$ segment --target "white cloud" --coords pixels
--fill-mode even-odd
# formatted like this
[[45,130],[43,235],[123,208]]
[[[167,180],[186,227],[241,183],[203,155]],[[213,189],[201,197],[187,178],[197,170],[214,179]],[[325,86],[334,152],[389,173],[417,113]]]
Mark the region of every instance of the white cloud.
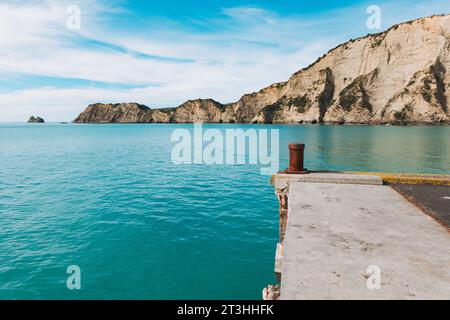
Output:
[[[29,90],[18,90],[0,94],[0,121],[22,121],[32,112],[56,121],[71,119],[84,108],[86,104],[96,102],[136,101],[158,107],[174,106],[189,98],[210,97],[225,102],[237,100],[242,94],[259,89],[276,81],[284,80],[300,67],[313,59],[319,53],[309,49],[282,48],[282,39],[262,38],[260,32],[261,24],[249,24],[245,22],[242,30],[224,27],[224,21],[209,21],[210,24],[220,25],[220,31],[200,34],[183,30],[145,29],[135,35],[120,33],[106,27],[104,21],[94,24],[96,18],[91,16],[87,23],[83,20],[80,35],[64,29],[65,17],[65,6],[48,1],[45,6],[24,6],[0,5],[1,18],[4,27],[0,33],[0,41],[5,41],[0,60],[0,75],[14,73],[52,77],[75,78],[111,83],[144,86],[144,89],[112,90],[90,88],[78,89],[54,88],[40,88]],[[125,48],[123,52],[93,45],[91,41],[101,41]],[[162,56],[164,59],[151,59],[136,55],[134,51],[149,55]],[[252,9],[245,14],[266,15],[262,9]],[[314,50],[325,50],[327,46],[313,45]],[[190,62],[181,62],[163,57],[185,59]],[[228,13],[238,14],[236,10],[230,9]],[[97,11],[102,12],[101,6],[97,6]],[[230,23],[231,15],[225,19]],[[267,47],[262,41],[270,43]],[[18,23],[21,28],[14,28]]]
[[274,13],[265,10],[257,7],[236,7],[232,8],[224,8],[223,13],[229,17],[230,17],[236,21],[239,21],[247,25],[250,20],[252,23],[259,22],[267,23],[275,26],[277,21]]
[[[118,13],[125,15],[129,14],[121,8],[98,0],[94,1],[77,1],[82,11],[82,28],[78,33],[65,29],[67,1],[25,2],[18,6],[16,2],[0,3],[0,75],[4,78],[12,74],[82,79],[137,87],[129,89],[113,89],[50,87],[30,89],[16,88],[0,93],[0,121],[24,121],[31,114],[41,115],[50,121],[71,121],[88,103],[134,101],[156,107],[174,106],[190,98],[209,97],[225,102],[236,101],[242,94],[254,91],[275,82],[287,80],[292,73],[307,65],[332,47],[358,32],[365,32],[365,7],[349,8],[345,15],[338,11],[311,17],[284,17],[257,7],[224,8],[220,17],[208,18],[194,22],[203,31],[165,19],[155,19],[145,23],[137,21],[138,27],[132,30],[125,30],[115,26]],[[396,7],[387,7],[386,20],[395,20]],[[358,15],[361,21],[347,18]],[[152,59],[143,55],[162,57]],[[408,15],[415,15],[410,7]]]

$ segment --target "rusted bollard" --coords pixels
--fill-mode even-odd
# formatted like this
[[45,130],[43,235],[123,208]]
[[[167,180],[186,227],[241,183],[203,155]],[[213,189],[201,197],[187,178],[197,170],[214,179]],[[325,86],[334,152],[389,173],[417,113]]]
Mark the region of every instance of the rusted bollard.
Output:
[[291,174],[305,174],[309,173],[307,169],[305,168],[304,167],[304,156],[305,144],[290,144],[289,147],[290,156],[289,167],[284,173]]

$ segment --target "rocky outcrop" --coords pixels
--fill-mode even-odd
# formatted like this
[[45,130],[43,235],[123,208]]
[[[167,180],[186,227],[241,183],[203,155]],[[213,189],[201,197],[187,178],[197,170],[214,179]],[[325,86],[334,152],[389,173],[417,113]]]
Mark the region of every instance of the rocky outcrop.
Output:
[[191,100],[184,103],[173,111],[173,115],[172,119],[177,123],[186,123],[201,122],[218,123],[222,121],[222,115],[224,111],[225,107],[221,104],[211,99],[202,100],[201,98],[197,100]]
[[37,117],[31,116],[27,122],[28,123],[45,123],[44,119],[38,116]]
[[145,106],[135,103],[109,104],[100,104],[98,103],[89,105],[86,110],[77,117],[73,122],[82,123],[132,123],[147,122],[149,108]]
[[153,110],[137,104],[103,105],[91,105],[74,122],[138,122],[189,123],[193,122],[234,123],[345,123],[450,123],[449,107],[450,95],[450,15],[423,18],[393,26],[385,32],[366,36],[343,44],[331,50],[311,65],[294,74],[288,81],[272,85],[255,93],[244,95],[239,101],[227,105],[223,105],[211,99],[189,101],[174,109]]
[[224,106],[217,102],[211,99],[201,100],[189,100],[177,108],[157,109],[150,109],[149,107],[135,103],[105,104],[92,104],[73,121],[76,123],[185,123],[202,122],[217,123],[221,122],[221,117],[224,111]]

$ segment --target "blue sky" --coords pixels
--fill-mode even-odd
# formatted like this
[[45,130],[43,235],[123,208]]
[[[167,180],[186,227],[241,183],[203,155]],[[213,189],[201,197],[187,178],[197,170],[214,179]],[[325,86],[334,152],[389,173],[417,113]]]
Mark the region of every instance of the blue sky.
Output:
[[[352,38],[383,30],[396,23],[423,16],[450,12],[450,0],[422,1],[310,1],[274,0],[270,1],[218,0],[157,1],[93,0],[31,0],[27,1],[1,0],[0,8],[0,122],[24,121],[31,115],[39,115],[50,121],[70,121],[91,102],[139,102],[155,108],[175,106],[190,98],[212,98],[225,103],[237,100],[242,94],[258,90],[272,83],[287,80],[291,74],[306,66],[333,47]],[[368,16],[366,9],[370,4],[381,7],[381,30],[369,30],[366,25]],[[70,30],[65,26],[69,15],[66,8],[76,4],[81,10],[80,30]]]

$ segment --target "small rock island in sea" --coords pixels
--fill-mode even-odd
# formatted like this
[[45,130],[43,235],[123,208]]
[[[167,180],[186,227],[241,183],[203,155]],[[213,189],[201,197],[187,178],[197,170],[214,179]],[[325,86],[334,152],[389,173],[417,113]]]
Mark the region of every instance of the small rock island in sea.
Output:
[[28,121],[27,123],[45,123],[44,119],[38,116],[38,117],[31,116]]

